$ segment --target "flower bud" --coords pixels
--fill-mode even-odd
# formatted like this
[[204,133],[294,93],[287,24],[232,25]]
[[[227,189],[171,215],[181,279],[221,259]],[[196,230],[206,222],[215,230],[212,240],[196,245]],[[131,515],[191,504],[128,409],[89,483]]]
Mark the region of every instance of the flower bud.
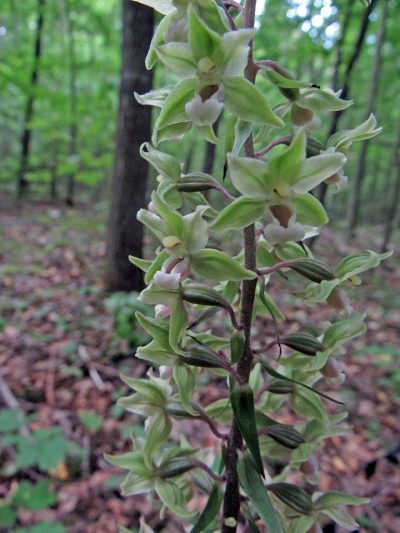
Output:
[[160,478],[165,479],[178,476],[183,474],[195,468],[195,466],[189,459],[181,457],[173,457],[168,459],[159,466],[157,473]]
[[182,362],[194,366],[198,367],[211,368],[223,368],[225,362],[218,354],[208,347],[203,345],[192,344],[184,348],[186,355],[181,357]]
[[313,111],[299,106],[294,102],[291,108],[291,119],[292,123],[296,126],[304,126],[311,122],[313,118]]
[[166,317],[170,316],[172,310],[171,309],[171,308],[166,306],[162,304],[157,304],[154,309],[155,311],[155,318],[158,319],[166,318]]
[[179,192],[199,192],[209,190],[215,187],[214,183],[209,177],[205,176],[184,176],[177,180],[176,185]]
[[327,299],[327,303],[337,310],[339,315],[343,318],[349,318],[353,312],[353,308],[350,304],[351,302],[345,290],[337,286],[331,292]]
[[324,366],[320,370],[322,375],[327,378],[328,383],[334,385],[338,385],[342,384],[345,380],[345,375],[340,364],[337,360],[332,357],[329,357]]
[[302,514],[311,514],[313,509],[313,503],[309,494],[296,485],[285,483],[274,483],[266,486],[266,488],[287,505],[296,511]]
[[319,465],[314,455],[311,455],[308,460],[302,463],[299,469],[304,475],[307,481],[312,484],[318,484],[321,479],[321,475],[319,469]]
[[324,351],[324,347],[321,342],[312,336],[304,333],[293,333],[280,338],[280,342],[285,345],[306,355],[315,356],[317,352],[321,352]]
[[284,380],[274,378],[270,382],[268,386],[267,391],[272,393],[275,394],[289,394],[293,392],[294,390],[294,383]]
[[290,425],[282,424],[278,424],[261,429],[259,434],[266,435],[270,436],[273,440],[285,447],[291,449],[296,449],[300,444],[304,444],[305,441],[301,434]]
[[329,268],[329,267],[322,262],[314,259],[300,259],[294,261],[288,266],[306,278],[317,283],[319,283],[324,280],[331,280],[335,279],[335,275]]

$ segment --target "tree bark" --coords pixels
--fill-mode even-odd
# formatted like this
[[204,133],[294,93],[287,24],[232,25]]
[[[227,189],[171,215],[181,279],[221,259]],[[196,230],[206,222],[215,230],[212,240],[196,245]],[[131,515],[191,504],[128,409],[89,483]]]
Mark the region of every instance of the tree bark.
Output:
[[398,131],[396,144],[394,150],[393,156],[390,162],[389,161],[388,173],[391,173],[392,169],[397,169],[397,174],[393,189],[390,195],[390,199],[386,208],[386,216],[383,239],[381,250],[382,254],[388,250],[388,245],[394,225],[400,196],[400,126]]
[[21,151],[19,167],[17,175],[17,196],[20,198],[28,191],[29,183],[25,176],[28,166],[31,142],[31,133],[30,123],[33,117],[35,97],[35,90],[38,84],[39,76],[39,70],[42,52],[42,44],[44,20],[45,0],[38,0],[38,14],[35,41],[33,68],[32,67],[29,93],[26,105],[24,119],[24,126],[21,141]]
[[[69,67],[69,81],[70,103],[69,152],[72,157],[76,156],[77,150],[78,126],[77,97],[77,69],[75,43],[75,31],[74,22],[70,15],[70,6],[68,1],[66,4],[67,11],[66,16],[67,21],[68,43],[69,59],[70,63]],[[65,202],[68,206],[73,206],[74,202],[75,182],[75,170],[67,176],[67,190]]]
[[136,220],[137,211],[145,205],[145,198],[148,169],[147,162],[140,156],[139,149],[142,143],[150,139],[151,115],[151,107],[138,104],[134,96],[134,92],[141,94],[148,92],[152,86],[152,71],[147,71],[144,65],[146,55],[153,35],[154,13],[152,9],[130,0],[123,0],[122,61],[119,111],[118,113],[114,170],[112,184],[110,211],[108,224],[105,280],[105,289],[111,291],[139,291],[143,289],[143,277],[141,272],[129,262],[128,255],[142,257],[143,225]]
[[[348,32],[352,9],[353,4],[352,0],[349,0],[344,18],[341,37],[338,43],[337,53],[335,63],[333,81],[333,86],[334,90],[342,89],[341,98],[345,99],[349,96],[351,75],[357,63],[364,45],[366,33],[370,22],[370,16],[378,0],[372,0],[368,7],[364,11],[357,40],[354,45],[352,54],[347,64],[343,77],[343,81],[340,81],[340,70],[343,60],[343,45]],[[334,134],[338,129],[339,121],[342,115],[342,111],[333,113],[329,129],[328,138]],[[327,185],[323,182],[319,189],[318,198],[324,205],[327,189]]]
[[[359,154],[356,171],[353,181],[353,185],[347,217],[347,238],[350,239],[354,237],[359,217],[359,208],[361,192],[361,188],[365,172],[367,160],[368,140],[362,144]],[[382,48],[384,43],[385,37],[386,22],[388,10],[387,1],[382,4],[380,25],[379,26],[376,48],[371,75],[370,86],[366,106],[366,113],[365,120],[369,117],[373,110],[378,91],[379,77],[380,76]]]

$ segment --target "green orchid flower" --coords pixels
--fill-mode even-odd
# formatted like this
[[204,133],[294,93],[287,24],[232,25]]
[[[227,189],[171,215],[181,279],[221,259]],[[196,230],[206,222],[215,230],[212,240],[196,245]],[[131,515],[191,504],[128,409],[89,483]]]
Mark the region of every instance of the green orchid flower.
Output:
[[322,204],[308,192],[328,177],[342,168],[346,161],[346,157],[342,153],[324,154],[306,159],[306,136],[303,129],[299,129],[289,146],[281,153],[271,158],[268,162],[251,158],[245,158],[229,155],[228,159],[232,183],[243,196],[225,208],[209,227],[210,230],[240,229],[263,218],[265,239],[272,245],[285,242],[301,240],[306,234],[307,226],[320,227],[328,221],[327,216]]

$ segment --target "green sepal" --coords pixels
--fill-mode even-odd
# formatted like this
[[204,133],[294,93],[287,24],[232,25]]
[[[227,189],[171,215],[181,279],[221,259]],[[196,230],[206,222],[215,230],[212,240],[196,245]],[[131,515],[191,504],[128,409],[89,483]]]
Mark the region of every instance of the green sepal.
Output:
[[161,142],[167,140],[178,138],[185,133],[191,128],[192,124],[189,120],[182,122],[171,124],[159,129],[155,128],[153,130],[152,138],[152,142],[156,147]]
[[257,512],[268,530],[275,533],[283,533],[275,510],[272,505],[266,490],[264,483],[256,465],[250,455],[251,454],[239,452],[239,457],[237,467],[240,483],[254,508]]
[[181,402],[176,397],[172,397],[168,402],[165,407],[166,413],[174,418],[179,419],[190,419],[198,417],[199,415],[198,411],[195,411],[196,414],[194,415],[189,414],[187,410],[183,406]]
[[[127,384],[131,388],[146,399],[152,405],[163,407],[166,401],[166,397],[162,389],[153,382],[143,379],[132,378],[121,374],[120,376],[121,380]],[[119,402],[124,399],[120,398]]]
[[339,131],[330,137],[327,143],[327,148],[334,147],[336,151],[349,148],[352,142],[365,140],[375,136],[383,129],[381,128],[376,128],[376,119],[372,113],[367,120],[357,127],[351,130]]
[[143,271],[146,272],[148,271],[153,262],[150,260],[144,260],[144,259],[129,255],[128,260]]
[[190,531],[190,533],[201,533],[212,521],[217,515],[222,503],[224,495],[224,492],[220,484],[214,483],[207,502],[202,512],[193,527]]
[[152,457],[158,449],[168,438],[172,429],[172,423],[169,417],[163,412],[159,412],[152,417],[146,431],[146,439],[143,450],[143,456],[145,463],[149,468],[153,465]]
[[[163,44],[163,35],[167,29],[175,13],[170,12],[162,19],[160,23],[155,30],[147,55],[145,59],[145,65],[148,70],[152,69],[158,60],[157,55],[155,51],[155,46]],[[158,2],[158,0],[147,0],[145,1],[157,3],[161,6],[158,9],[164,5],[166,6],[171,3],[169,0],[166,0],[162,2]]]
[[348,341],[349,340],[365,333],[367,326],[360,317],[356,316],[347,320],[342,320],[331,325],[324,332],[323,342],[326,349],[333,349]]
[[180,299],[176,299],[173,303],[171,310],[170,320],[169,341],[171,347],[176,353],[183,354],[183,352],[180,347],[180,342],[188,324],[188,314],[186,308],[183,303]]
[[379,265],[381,261],[391,256],[393,252],[391,251],[381,254],[371,251],[367,251],[367,253],[357,254],[351,255],[342,260],[336,268],[336,276],[342,281],[350,278]]
[[189,3],[188,14],[188,42],[195,61],[198,63],[203,57],[212,57],[214,50],[221,44],[221,38],[219,34],[209,28],[197,14],[193,7]]
[[296,413],[302,416],[319,420],[323,423],[325,427],[328,427],[329,421],[326,410],[321,400],[314,391],[307,387],[308,388],[301,387],[294,391],[289,397],[289,404]]
[[163,264],[169,257],[168,253],[164,248],[156,257],[149,268],[145,276],[145,282],[148,286],[152,281],[155,273],[160,270]]
[[195,386],[195,378],[190,368],[183,364],[179,361],[174,363],[172,368],[173,372],[173,376],[179,391],[179,395],[181,402],[183,406],[189,414],[194,416],[198,416],[198,412],[194,410],[191,404],[191,397],[193,393]]
[[177,516],[184,518],[189,518],[195,515],[197,511],[188,511],[186,505],[184,494],[181,488],[175,483],[158,478],[155,480],[155,489],[162,503]]
[[321,511],[328,508],[339,505],[362,505],[366,504],[371,500],[368,498],[364,498],[356,497],[352,495],[342,492],[338,491],[332,491],[325,493],[317,498],[314,503],[314,509],[317,511]]
[[195,88],[198,83],[198,78],[188,78],[190,79],[185,79],[176,85],[167,98],[159,116],[155,124],[155,129],[159,130],[171,124],[184,123],[188,121],[188,119],[185,108],[186,104],[194,97]]
[[216,145],[220,144],[220,140],[216,137],[213,127],[210,125],[203,125],[201,126],[195,125],[196,130],[198,131],[202,138],[203,138],[208,142],[212,144],[216,144]]
[[333,92],[326,90],[322,90],[315,88],[308,89],[301,90],[301,96],[296,102],[298,106],[318,112],[331,111],[340,111],[348,107],[353,104],[352,100],[348,101],[342,100]]
[[279,88],[290,89],[310,87],[310,83],[300,81],[284,76],[271,67],[261,65],[261,70],[260,72],[263,77],[267,79],[277,87]]
[[260,362],[267,372],[271,376],[282,380],[291,382],[301,386],[305,388],[322,397],[340,405],[345,405],[341,402],[305,384],[290,378],[281,374],[275,370],[267,363],[262,359],[260,359]]
[[241,119],[238,119],[235,126],[235,139],[232,151],[233,155],[238,155],[241,149],[248,138],[252,131],[252,122],[245,121]]
[[161,45],[156,45],[154,48],[155,52],[164,65],[166,67],[177,76],[180,78],[186,78],[182,81],[186,81],[196,75],[197,67],[196,61],[195,61],[191,52],[191,49],[188,43],[180,42],[171,42]]
[[156,191],[158,195],[163,201],[174,209],[179,209],[183,203],[183,199],[177,188],[175,184],[172,180],[168,179],[164,179],[158,186]]
[[198,275],[206,279],[217,281],[223,281],[230,280],[237,281],[254,279],[257,275],[256,273],[246,269],[237,262],[234,259],[223,252],[217,250],[205,249],[191,256],[191,267]]
[[172,351],[169,341],[169,327],[167,323],[163,321],[154,318],[148,317],[137,311],[135,315],[141,325],[151,336],[160,346],[163,349],[167,351]]
[[288,483],[280,483],[268,484],[266,488],[287,505],[297,512],[304,514],[311,514],[313,510],[313,503],[310,495],[302,489],[296,485]]
[[249,384],[235,384],[230,394],[230,398],[234,416],[244,440],[246,443],[259,473],[264,478],[264,469],[260,452],[254,404],[254,397],[253,392]]
[[171,91],[175,87],[174,85],[170,85],[157,90],[152,90],[142,95],[140,95],[135,92],[134,95],[139,104],[146,105],[151,105],[157,107],[163,107],[164,103]]
[[325,509],[321,512],[330,518],[335,522],[344,528],[350,531],[358,531],[359,525],[350,515],[350,514],[343,510],[339,508],[331,508],[329,509]]
[[146,160],[157,170],[159,174],[165,178],[170,179],[176,182],[180,178],[181,174],[181,168],[179,163],[177,159],[170,155],[157,150],[150,145],[150,143],[143,143],[140,148],[140,153],[142,157]]
[[320,227],[328,223],[329,220],[326,212],[320,201],[312,195],[307,193],[301,196],[293,198],[292,201],[296,209],[296,219],[299,223],[310,226],[316,227]]
[[209,229],[213,231],[218,231],[232,229],[242,229],[259,220],[263,216],[265,209],[265,202],[243,196],[235,200],[221,211],[217,218],[210,224]]
[[231,113],[248,122],[266,123],[279,128],[284,127],[284,122],[273,113],[260,90],[254,86],[251,82],[238,76],[230,76],[224,78],[223,82],[225,89],[225,96],[224,107]]

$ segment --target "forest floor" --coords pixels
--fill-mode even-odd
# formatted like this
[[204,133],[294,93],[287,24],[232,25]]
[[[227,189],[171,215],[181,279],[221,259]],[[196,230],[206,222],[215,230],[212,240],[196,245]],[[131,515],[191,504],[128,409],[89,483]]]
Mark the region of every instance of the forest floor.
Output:
[[[105,206],[67,208],[43,203],[8,204],[0,198],[0,293],[0,413],[23,412],[26,420],[15,425],[8,417],[0,432],[0,500],[15,518],[13,527],[0,526],[0,532],[13,531],[45,533],[46,527],[34,529],[34,524],[49,521],[64,527],[50,527],[51,533],[116,533],[118,523],[135,530],[141,512],[156,532],[180,533],[184,530],[176,521],[166,517],[161,521],[144,496],[121,498],[118,487],[124,476],[122,471],[105,463],[103,453],[119,454],[130,449],[129,435],[133,427],[141,431],[140,420],[116,406],[116,400],[130,392],[118,377],[121,372],[136,377],[144,376],[147,370],[145,363],[134,358],[134,352],[113,334],[113,318],[105,311],[101,277],[105,254]],[[400,445],[400,282],[399,249],[384,265],[363,275],[363,283],[354,296],[354,308],[367,314],[368,332],[348,346],[343,365],[347,378],[340,390],[348,412],[351,431],[347,436],[328,439],[320,460],[322,472],[321,490],[341,490],[371,498],[371,504],[351,510],[361,524],[361,532],[400,533],[400,466],[385,458],[386,454]],[[317,245],[317,255],[333,265],[349,253],[379,248],[379,235],[372,231],[365,231],[358,234],[358,245],[346,246],[338,237],[326,232]],[[306,310],[299,300],[281,297],[277,287],[270,292],[285,309],[288,326],[318,324],[333,318],[332,310],[325,305]],[[38,491],[33,495],[28,491],[50,477],[50,486],[42,485],[43,506]],[[265,325],[260,322],[257,326],[261,334]],[[378,459],[373,473],[372,462]]]

